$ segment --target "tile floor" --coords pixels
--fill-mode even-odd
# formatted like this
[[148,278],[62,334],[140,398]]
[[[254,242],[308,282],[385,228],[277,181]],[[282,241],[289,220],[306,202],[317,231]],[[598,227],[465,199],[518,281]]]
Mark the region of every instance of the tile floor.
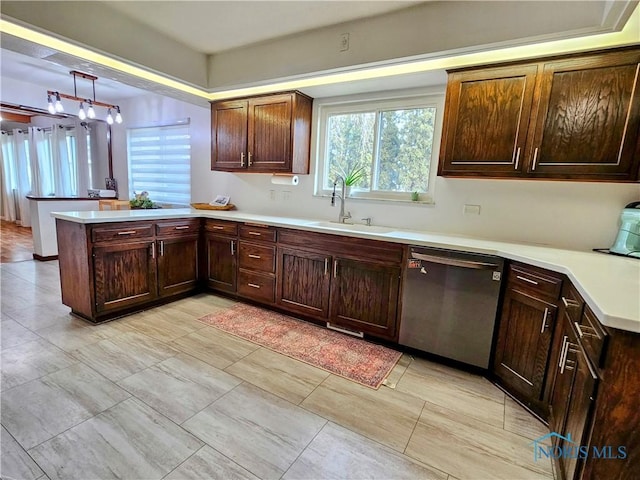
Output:
[[200,316],[229,307],[234,302],[213,295],[203,294],[102,325],[91,325],[72,317],[60,302],[57,262],[25,261],[0,265],[1,279],[1,475],[3,479],[231,479],[326,479],[544,479],[553,478],[551,464],[534,461],[530,442],[548,431],[487,380],[420,359],[403,356],[388,379],[388,385],[372,390],[227,334],[197,321]]

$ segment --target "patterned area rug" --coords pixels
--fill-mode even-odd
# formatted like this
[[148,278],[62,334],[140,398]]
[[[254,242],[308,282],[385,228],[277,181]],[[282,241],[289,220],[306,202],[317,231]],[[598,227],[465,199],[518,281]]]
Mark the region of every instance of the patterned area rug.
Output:
[[202,322],[290,357],[374,389],[378,389],[403,354],[388,348],[336,332],[274,312],[243,304],[237,304],[226,311],[207,315],[199,319]]

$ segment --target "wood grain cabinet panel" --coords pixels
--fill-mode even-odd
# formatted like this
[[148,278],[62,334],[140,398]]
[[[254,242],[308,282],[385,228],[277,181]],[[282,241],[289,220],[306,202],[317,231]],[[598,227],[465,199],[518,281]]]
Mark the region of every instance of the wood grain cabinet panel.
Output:
[[476,72],[459,72],[450,74],[448,83],[445,122],[439,168],[439,175],[471,173],[481,175],[519,176],[522,169],[524,152],[537,72],[537,65],[489,69]]
[[640,52],[632,51],[545,63],[540,80],[540,102],[533,139],[531,143],[532,161],[527,169],[530,175],[551,178],[588,178],[632,180],[637,177],[638,128],[640,124],[640,83],[638,76],[640,61]]
[[309,172],[312,99],[298,92],[285,92],[281,93],[212,103],[212,149],[211,170],[263,173],[294,173],[305,174]]
[[277,295],[277,301],[278,305],[289,310],[321,319],[327,319],[329,312],[329,303],[332,257],[326,254],[280,247],[278,251],[278,269],[280,273],[280,279]]
[[513,289],[509,289],[505,295],[498,333],[498,338],[494,363],[494,374],[500,378],[501,383],[511,390],[519,393],[522,400],[528,402],[528,406],[534,410],[538,410],[538,405],[541,401],[551,342],[552,333],[555,327],[557,306]]
[[623,48],[604,52],[542,59],[500,67],[477,68],[451,71],[448,79],[443,136],[438,174],[443,176],[618,181],[637,181],[639,177],[640,153],[639,137],[640,119],[640,50],[636,48]]
[[393,339],[396,334],[396,319],[398,302],[400,278],[400,268],[362,261],[339,258],[335,258],[333,266],[333,277],[331,285],[331,301],[330,322],[334,324],[380,337],[389,339]]
[[212,130],[211,134],[212,150],[212,169],[229,171],[236,170],[242,170],[246,168],[248,105],[247,101],[223,101],[212,104]]
[[208,287],[217,290],[234,293],[236,292],[237,280],[237,239],[233,237],[221,236],[207,234],[205,239],[207,259],[207,281]]
[[155,244],[153,240],[140,241],[97,246],[93,247],[95,298],[96,311],[99,313],[122,309],[149,302],[157,298],[156,273]]
[[198,279],[199,275],[198,268],[198,253],[199,243],[197,235],[187,235],[179,236],[175,235],[157,240],[158,260],[158,283],[159,295],[163,297],[195,290],[198,286]]

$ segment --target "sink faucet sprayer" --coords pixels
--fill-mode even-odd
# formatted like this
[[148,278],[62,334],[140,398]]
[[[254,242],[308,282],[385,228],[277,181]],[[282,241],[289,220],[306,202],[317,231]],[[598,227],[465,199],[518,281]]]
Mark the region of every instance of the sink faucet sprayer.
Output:
[[[335,206],[335,198],[337,197],[341,200],[340,206],[339,223],[346,223],[345,221],[351,218],[351,213],[349,212],[345,215],[344,205],[345,201],[346,191],[346,187],[344,179],[342,176],[338,176],[334,182],[333,187],[333,192],[331,198],[331,206]],[[343,182],[342,183],[341,194],[336,194],[336,187],[339,181]]]

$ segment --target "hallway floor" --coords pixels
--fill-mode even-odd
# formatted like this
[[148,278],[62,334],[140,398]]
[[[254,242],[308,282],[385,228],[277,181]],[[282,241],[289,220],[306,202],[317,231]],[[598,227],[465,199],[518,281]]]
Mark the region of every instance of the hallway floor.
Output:
[[202,324],[197,318],[229,307],[234,302],[206,293],[100,325],[91,325],[70,315],[69,309],[61,304],[57,262],[30,261],[1,264],[1,368],[2,478],[39,479],[210,479],[214,478],[359,479],[553,479],[549,461],[534,461],[531,441],[549,431],[484,378],[404,355],[389,377],[391,386],[375,391]]

